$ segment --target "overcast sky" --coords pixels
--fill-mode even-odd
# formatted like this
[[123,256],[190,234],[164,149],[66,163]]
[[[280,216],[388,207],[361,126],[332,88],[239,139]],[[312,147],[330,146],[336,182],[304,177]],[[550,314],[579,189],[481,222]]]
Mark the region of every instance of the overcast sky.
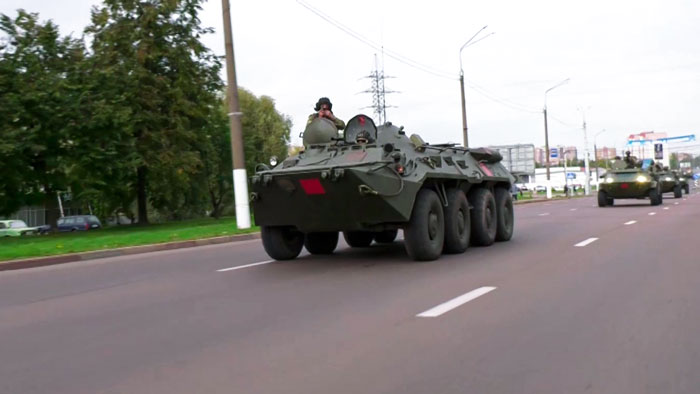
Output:
[[[383,63],[385,74],[396,78],[386,80],[386,88],[401,92],[387,95],[387,119],[406,128],[408,133],[420,133],[427,142],[462,142],[461,109],[459,83],[459,47],[483,26],[489,25],[481,34],[495,33],[463,51],[462,58],[467,86],[466,93],[470,146],[528,143],[544,145],[543,107],[545,90],[570,77],[570,82],[550,92],[547,97],[550,145],[583,145],[582,119],[585,111],[590,145],[598,132],[597,145],[622,147],[628,134],[652,130],[678,136],[698,132],[700,95],[700,4],[697,0],[579,1],[546,0],[538,1],[412,1],[374,0],[332,1],[304,0],[309,5],[372,42],[436,71],[430,74],[386,56]],[[293,118],[294,144],[319,96],[330,96],[336,116],[346,120],[361,111],[371,116],[371,95],[359,93],[370,88],[370,81],[362,78],[373,71],[376,53],[381,63],[381,53],[329,23],[295,0],[231,1],[232,17],[238,84],[256,94],[272,96],[279,111]],[[0,13],[14,15],[17,8],[39,13],[42,20],[52,19],[64,33],[78,36],[89,22],[91,6],[101,4],[95,0],[2,0]],[[217,30],[203,41],[216,54],[224,55],[220,0],[209,0],[201,13],[202,23]]]

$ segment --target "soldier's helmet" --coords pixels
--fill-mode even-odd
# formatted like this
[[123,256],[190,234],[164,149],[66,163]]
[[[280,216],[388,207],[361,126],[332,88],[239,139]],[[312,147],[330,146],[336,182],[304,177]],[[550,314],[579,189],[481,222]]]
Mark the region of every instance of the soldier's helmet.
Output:
[[329,110],[332,110],[332,104],[328,97],[321,97],[317,102],[315,105],[315,111],[319,111],[320,110],[322,105],[327,103]]

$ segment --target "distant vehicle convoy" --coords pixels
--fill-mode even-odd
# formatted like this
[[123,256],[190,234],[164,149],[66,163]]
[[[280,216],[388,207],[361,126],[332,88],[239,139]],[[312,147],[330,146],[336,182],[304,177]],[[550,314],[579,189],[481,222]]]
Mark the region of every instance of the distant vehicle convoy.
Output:
[[428,144],[415,134],[408,137],[402,127],[396,127],[389,122],[377,127],[369,116],[357,115],[348,122],[341,138],[332,122],[320,117],[308,125],[303,135],[305,151],[269,168],[265,165],[251,177],[252,189],[251,197],[256,223],[261,226],[261,237],[266,253],[276,260],[296,259],[304,246],[311,254],[330,254],[336,249],[340,231],[350,247],[368,247],[372,242],[389,243],[394,241],[399,229],[403,229],[405,250],[413,260],[435,260],[443,253],[463,253],[470,244],[487,246],[497,241],[507,241],[512,237],[514,220],[511,188],[514,178],[500,162],[502,157],[498,152],[483,148],[465,148],[451,144]]

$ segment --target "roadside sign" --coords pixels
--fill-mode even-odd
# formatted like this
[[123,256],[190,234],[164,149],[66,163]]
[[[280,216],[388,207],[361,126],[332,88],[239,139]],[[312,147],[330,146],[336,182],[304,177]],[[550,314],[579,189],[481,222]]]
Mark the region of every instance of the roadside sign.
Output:
[[576,179],[576,174],[574,173],[569,173],[571,172],[567,173],[566,174],[566,179]]
[[657,144],[654,144],[654,149],[655,159],[658,160],[662,160],[663,158],[663,144],[659,144],[661,143]]
[[550,151],[550,158],[558,158],[559,152],[557,148],[551,148]]

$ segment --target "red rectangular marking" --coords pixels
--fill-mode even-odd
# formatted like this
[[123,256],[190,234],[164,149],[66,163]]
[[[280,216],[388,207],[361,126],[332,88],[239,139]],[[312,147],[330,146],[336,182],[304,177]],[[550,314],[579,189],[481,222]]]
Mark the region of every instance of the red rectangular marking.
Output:
[[309,179],[300,179],[299,181],[306,194],[309,195],[325,194],[326,193],[318,178],[313,178]]
[[625,183],[624,183],[619,186],[623,189],[625,189],[629,188],[629,184]]
[[479,163],[480,167],[484,173],[488,176],[493,176],[493,174],[491,170],[483,163]]

